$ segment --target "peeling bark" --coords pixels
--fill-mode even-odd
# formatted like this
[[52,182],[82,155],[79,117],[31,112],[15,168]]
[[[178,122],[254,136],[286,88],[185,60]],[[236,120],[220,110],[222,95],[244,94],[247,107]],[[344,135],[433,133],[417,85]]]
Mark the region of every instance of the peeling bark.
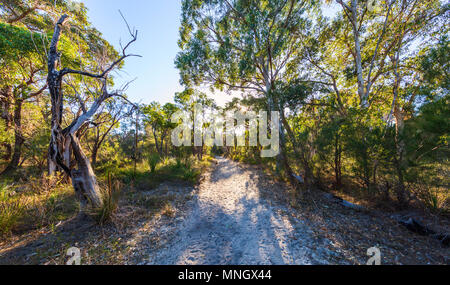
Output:
[[94,207],[101,207],[103,202],[100,190],[93,170],[90,161],[84,153],[80,146],[79,140],[75,136],[71,134],[70,138],[72,149],[77,163],[78,169],[71,170],[72,183],[75,191],[80,202],[82,212],[87,206],[89,202]]

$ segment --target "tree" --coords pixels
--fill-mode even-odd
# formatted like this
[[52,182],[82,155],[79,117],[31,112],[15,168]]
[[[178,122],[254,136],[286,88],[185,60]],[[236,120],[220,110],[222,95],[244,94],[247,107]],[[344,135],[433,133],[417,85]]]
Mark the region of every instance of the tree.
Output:
[[[2,71],[0,83],[2,92],[0,99],[2,110],[2,117],[7,128],[14,128],[14,147],[8,142],[2,142],[7,151],[5,158],[11,158],[8,165],[2,173],[10,173],[17,168],[21,159],[24,145],[29,138],[25,137],[23,129],[27,126],[22,126],[23,114],[23,107],[27,102],[36,101],[46,88],[45,71],[46,60],[44,56],[48,39],[47,31],[53,29],[52,15],[61,9],[68,11],[80,26],[87,26],[86,10],[82,4],[75,4],[70,1],[56,1],[46,0],[42,1],[26,0],[9,0],[1,2],[0,11],[0,36],[1,58],[6,67]],[[80,30],[75,29],[68,32],[68,37],[76,42],[86,43],[84,35]],[[64,53],[62,61],[71,66],[77,66],[78,60],[76,53]],[[66,37],[62,42],[67,49],[68,41]],[[90,37],[95,34],[93,29]]]
[[[160,156],[161,157],[168,155],[167,151],[168,145],[167,139],[170,132],[175,126],[171,121],[172,115],[177,111],[177,107],[173,103],[168,103],[163,106],[156,102],[152,102],[151,104],[142,108],[142,111],[145,116],[144,123],[149,124],[151,128],[153,135],[156,149]],[[166,147],[164,151],[164,143],[166,143]]]
[[[414,0],[404,0],[398,4],[392,6],[396,17],[392,24],[397,28],[391,30],[394,45],[389,55],[394,79],[392,101],[392,114],[395,120],[395,142],[396,154],[394,157],[394,163],[396,167],[398,180],[398,184],[396,188],[397,194],[397,198],[402,205],[407,204],[407,196],[404,176],[407,162],[405,159],[405,149],[406,143],[404,139],[405,120],[411,114],[415,102],[420,96],[420,87],[417,81],[422,75],[420,71],[413,67],[417,65],[417,56],[410,54],[410,47],[411,43],[418,40],[427,41],[433,40],[430,36],[433,29],[440,29],[443,23],[440,17],[447,9],[441,6],[439,1],[429,1],[425,2]],[[421,36],[425,32],[426,36]]]
[[91,134],[88,137],[90,143],[91,163],[94,168],[97,163],[97,159],[99,151],[101,147],[105,142],[108,136],[115,129],[119,127],[120,122],[122,119],[130,117],[136,107],[127,103],[120,102],[123,100],[116,100],[112,99],[104,105],[102,106],[102,110],[99,110],[95,116],[90,124],[88,135]]
[[[182,81],[187,86],[205,83],[220,89],[247,91],[251,92],[266,99],[268,110],[284,112],[280,105],[279,99],[274,91],[274,85],[277,80],[290,81],[292,66],[298,64],[295,60],[298,48],[302,43],[301,30],[307,30],[310,23],[304,16],[306,10],[312,11],[314,7],[314,1],[298,1],[294,0],[278,1],[223,1],[183,1],[182,24],[179,45],[182,50],[176,58],[176,65],[180,70]],[[291,171],[284,154],[285,150],[283,138],[280,146],[282,151],[277,160],[284,165],[289,178]],[[278,123],[288,129],[287,120]]]
[[13,149],[9,144],[4,142],[7,152],[6,158],[10,160],[2,174],[12,173],[18,166],[21,159],[23,146],[26,140],[24,136],[22,121],[22,114],[23,104],[28,101],[43,93],[47,86],[42,82],[42,78],[44,67],[42,59],[39,52],[39,48],[42,48],[42,44],[36,44],[33,40],[35,37],[39,43],[41,35],[30,32],[25,29],[6,24],[0,22],[0,38],[1,60],[6,66],[1,72],[0,87],[1,91],[0,98],[2,110],[2,118],[5,123],[5,128],[14,127],[14,138]]
[[[56,23],[49,50],[48,59],[48,74],[47,81],[51,98],[52,107],[51,138],[49,149],[49,173],[53,175],[58,168],[62,169],[72,180],[72,183],[81,205],[83,211],[89,203],[94,207],[100,207],[103,203],[97,180],[89,160],[84,153],[81,147],[79,139],[79,132],[89,124],[89,120],[100,108],[104,102],[113,97],[119,97],[124,98],[121,90],[110,92],[108,90],[109,75],[112,70],[118,67],[123,60],[134,55],[126,53],[130,45],[137,40],[137,31],[129,30],[132,39],[122,48],[122,53],[112,62],[107,65],[106,68],[99,68],[94,66],[94,72],[66,68],[58,69],[61,62],[61,57],[58,48],[64,23],[68,20],[68,15],[63,15]],[[64,77],[70,75],[85,77],[98,81],[101,87],[101,93],[97,95],[89,108],[86,107],[81,99],[79,102],[81,112],[67,127],[63,129],[64,108],[63,83]],[[71,161],[72,153],[76,163],[77,169],[71,169]],[[97,69],[101,69],[100,73],[94,73]]]

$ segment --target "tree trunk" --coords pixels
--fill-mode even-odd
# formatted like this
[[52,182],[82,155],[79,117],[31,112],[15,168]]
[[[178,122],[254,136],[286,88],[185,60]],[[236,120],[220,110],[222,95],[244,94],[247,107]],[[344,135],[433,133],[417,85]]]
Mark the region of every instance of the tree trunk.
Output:
[[91,163],[92,167],[95,167],[96,166],[98,151],[99,147],[97,143],[95,143],[92,150],[91,157]]
[[155,129],[152,126],[154,138],[155,144],[156,149],[158,153],[161,157],[163,156],[162,153],[162,140],[161,142],[161,146],[158,140],[157,134]]
[[15,132],[14,152],[10,162],[2,174],[10,173],[14,171],[18,168],[22,154],[22,148],[25,141],[23,134],[21,122],[22,115],[22,111],[23,99],[16,99],[15,102],[14,115],[14,119],[13,119],[15,127],[14,128]]
[[355,44],[355,61],[357,77],[358,89],[358,93],[361,103],[361,107],[367,107],[367,99],[365,94],[364,85],[364,80],[363,76],[362,63],[361,47],[360,40],[360,33],[358,25],[357,5],[357,0],[351,0],[351,13],[350,15]]
[[[7,133],[11,126],[13,119],[10,113],[11,100],[13,96],[12,95],[12,88],[9,86],[0,90],[0,116],[5,122],[5,133],[6,131]],[[10,143],[6,142],[5,142],[1,144],[5,149],[5,151],[2,157],[2,159],[6,160],[10,160],[12,152],[12,147]]]
[[398,184],[395,188],[397,199],[401,207],[405,207],[407,204],[407,196],[403,173],[404,169],[404,152],[405,144],[402,137],[403,132],[404,128],[404,119],[403,112],[396,105],[394,113],[396,124],[396,133],[395,137],[396,151],[395,165],[397,173]]
[[340,135],[338,134],[336,134],[335,143],[335,157],[334,161],[335,167],[334,166],[335,174],[335,187],[336,189],[340,189],[342,185],[342,177],[341,164],[342,148],[340,144]]
[[[137,39],[137,32],[132,33],[132,39],[122,50],[122,56],[100,74],[95,74],[84,71],[76,70],[65,68],[58,70],[61,54],[58,50],[62,27],[68,16],[64,14],[56,23],[50,45],[47,62],[48,66],[47,86],[50,94],[52,107],[51,110],[52,117],[51,124],[51,138],[49,146],[48,159],[49,174],[54,175],[58,170],[62,169],[72,180],[72,184],[81,204],[81,209],[83,212],[89,202],[95,208],[103,206],[103,200],[90,162],[82,150],[78,138],[83,128],[96,113],[102,105],[104,101],[114,96],[121,96],[120,92],[112,93],[108,93],[107,86],[109,72],[127,57],[132,55],[126,54],[126,49]],[[63,77],[69,74],[76,74],[96,79],[102,81],[102,86],[101,93],[95,99],[88,110],[82,108],[83,113],[75,118],[70,125],[63,130],[62,128],[63,106],[64,99],[62,85]],[[135,146],[137,149],[138,127],[138,117],[136,120],[136,129]],[[75,158],[76,165],[79,169],[74,169],[70,160],[72,154]]]
[[307,158],[306,158],[304,150],[299,151],[298,148],[301,148],[298,143],[295,137],[295,135],[285,117],[284,110],[281,110],[280,115],[283,124],[289,137],[291,140],[295,154],[300,160],[301,161],[304,172],[304,184],[306,189],[309,190],[310,186],[312,186],[313,185],[315,180],[314,175],[310,166]]
[[[272,93],[272,85],[267,80],[266,89],[266,93],[268,109],[269,112],[275,111],[279,111],[279,106],[278,101],[274,97]],[[281,149],[283,148],[282,143],[283,145],[283,141],[282,140],[278,143],[280,143],[280,152],[276,157],[276,172],[279,173],[282,168],[283,165],[286,165],[286,162],[283,160],[285,159],[282,153]],[[282,139],[282,136],[283,129],[279,127],[280,135],[280,139]],[[272,121],[272,118],[270,117],[269,121]],[[277,122],[277,123],[281,125],[281,122]]]
[[95,208],[101,207],[103,202],[101,193],[98,185],[97,180],[89,160],[84,153],[81,148],[78,140],[75,135],[70,135],[71,140],[71,144],[78,168],[71,171],[72,183],[76,194],[80,202],[81,207],[81,211],[84,211],[89,203]]
[[[57,171],[62,169],[72,180],[73,186],[80,203],[82,212],[84,212],[89,202],[94,208],[102,206],[103,200],[90,162],[81,149],[78,139],[75,134],[83,125],[98,109],[103,101],[108,97],[104,94],[94,102],[89,110],[79,117],[74,120],[65,130],[62,130],[63,102],[62,79],[64,74],[56,69],[58,64],[60,55],[57,49],[61,32],[61,28],[67,18],[67,14],[61,17],[56,25],[49,51],[48,60],[48,74],[47,81],[52,103],[51,138],[49,149],[48,159],[49,175],[55,175]],[[68,162],[68,155],[70,160],[71,152],[74,155],[78,169],[71,169],[70,161]]]
[[394,103],[394,110],[393,112],[396,124],[395,135],[395,143],[396,151],[395,164],[397,172],[398,180],[398,184],[395,188],[397,198],[399,203],[401,207],[407,206],[407,197],[406,188],[404,182],[404,177],[403,173],[404,169],[404,159],[405,143],[403,139],[404,123],[404,112],[399,104],[399,87],[401,82],[401,78],[398,70],[398,66],[400,58],[400,51],[397,51],[395,57],[393,58],[394,62],[394,70],[395,80],[393,89]]
[[165,156],[168,157],[169,156],[168,147],[169,143],[169,139],[167,139],[165,146]]

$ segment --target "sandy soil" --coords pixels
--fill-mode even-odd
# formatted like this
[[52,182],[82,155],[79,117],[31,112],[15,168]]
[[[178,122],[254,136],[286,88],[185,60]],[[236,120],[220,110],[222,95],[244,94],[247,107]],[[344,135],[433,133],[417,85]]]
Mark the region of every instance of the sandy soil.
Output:
[[[263,192],[273,190],[274,184],[266,184],[260,180],[258,171],[242,168],[238,163],[218,157],[218,164],[213,172],[205,178],[193,200],[182,222],[178,224],[171,240],[157,250],[149,253],[150,257],[146,264],[183,264],[196,265],[225,264],[230,265],[249,264],[253,265],[268,264],[307,264],[326,263],[327,258],[319,255],[312,249],[318,246],[316,239],[312,236],[309,227],[299,220],[294,221],[287,207],[273,204],[264,197]],[[322,239],[322,243],[328,242]]]

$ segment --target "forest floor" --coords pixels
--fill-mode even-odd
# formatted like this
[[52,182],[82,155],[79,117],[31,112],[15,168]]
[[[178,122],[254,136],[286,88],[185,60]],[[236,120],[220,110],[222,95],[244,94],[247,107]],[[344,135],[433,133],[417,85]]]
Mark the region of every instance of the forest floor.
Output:
[[[444,247],[435,239],[414,234],[397,223],[392,214],[373,211],[357,211],[343,207],[329,199],[322,192],[312,192],[300,197],[282,183],[276,182],[264,173],[261,167],[244,165],[219,157],[211,170],[206,172],[197,186],[180,183],[164,183],[152,191],[128,192],[125,200],[122,204],[114,223],[100,228],[95,223],[74,219],[64,222],[56,227],[25,235],[0,245],[0,264],[65,264],[67,249],[74,246],[80,248],[83,264],[253,264],[367,264],[367,250],[372,247],[379,247],[383,264],[450,264],[450,249]],[[448,228],[448,220],[439,220],[443,228]]]

